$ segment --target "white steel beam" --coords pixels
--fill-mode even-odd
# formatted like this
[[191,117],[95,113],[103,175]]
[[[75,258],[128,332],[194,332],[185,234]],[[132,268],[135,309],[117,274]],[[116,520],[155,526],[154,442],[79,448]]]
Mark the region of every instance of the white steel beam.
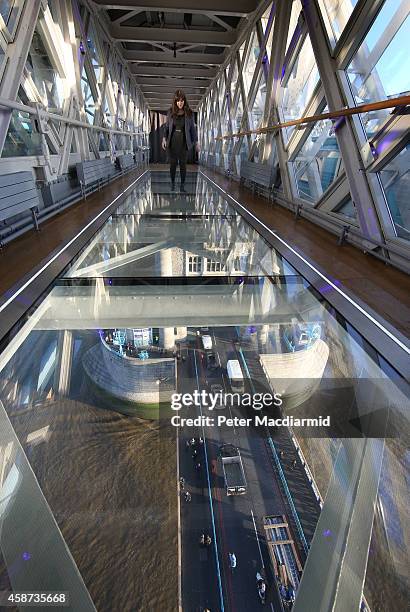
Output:
[[189,30],[172,28],[126,27],[115,25],[110,26],[110,34],[114,40],[125,42],[144,42],[148,43],[153,42],[190,43],[201,44],[209,46],[217,46],[228,47],[235,43],[236,39],[236,31],[224,32],[207,30]]
[[168,53],[164,52],[148,51],[140,51],[124,49],[122,51],[122,55],[124,59],[130,62],[155,62],[171,64],[183,64],[188,65],[193,64],[209,66],[218,66],[224,62],[226,57],[225,53],[217,54],[195,53],[185,53],[176,51],[176,57],[174,57],[172,51]]
[[142,77],[138,79],[139,86],[157,86],[162,87],[164,86],[172,88],[187,88],[191,87],[201,89],[206,89],[208,83],[204,83],[191,79],[184,79],[170,78],[162,77],[157,79],[146,77]]
[[172,65],[164,66],[146,66],[143,64],[132,64],[130,67],[130,72],[138,77],[141,75],[146,76],[188,77],[204,79],[206,86],[209,86],[208,82],[216,76],[217,70],[213,68],[207,69],[200,69],[172,67]]
[[237,0],[233,3],[232,0],[202,0],[200,6],[193,0],[141,0],[140,2],[133,0],[118,0],[117,2],[105,0],[94,0],[94,4],[99,7],[107,9],[132,10],[157,11],[183,13],[197,13],[201,14],[208,13],[213,13],[219,15],[246,16],[253,12],[259,4],[258,0]]

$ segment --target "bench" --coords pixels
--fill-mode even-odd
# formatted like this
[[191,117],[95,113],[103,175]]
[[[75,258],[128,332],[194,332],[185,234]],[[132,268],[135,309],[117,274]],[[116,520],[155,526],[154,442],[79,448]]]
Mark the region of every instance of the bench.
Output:
[[86,160],[76,164],[76,168],[78,179],[79,180],[83,197],[85,198],[87,193],[87,187],[92,187],[97,185],[100,189],[101,184],[110,180],[112,176],[114,167],[109,157],[96,160]]
[[30,210],[32,214],[35,229],[39,230],[37,216],[39,204],[39,194],[31,171],[21,171],[15,173],[5,174],[0,176],[0,222],[3,222],[12,217],[26,211]]
[[149,146],[139,146],[135,151],[135,158],[137,163],[142,164],[146,162],[147,161],[146,156],[150,155],[149,154],[150,148]]
[[275,169],[267,164],[256,162],[242,160],[240,170],[240,180],[241,184],[247,184],[252,188],[253,192],[257,191],[260,188],[268,192],[268,198],[270,199],[272,195],[272,189],[276,172]]
[[117,159],[118,166],[122,173],[132,168],[135,164],[134,155],[130,153],[118,156]]

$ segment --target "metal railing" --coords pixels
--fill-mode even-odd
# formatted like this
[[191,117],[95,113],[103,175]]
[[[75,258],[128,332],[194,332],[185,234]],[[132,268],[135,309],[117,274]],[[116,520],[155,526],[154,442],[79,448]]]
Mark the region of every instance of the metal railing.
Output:
[[226,134],[215,138],[215,140],[222,140],[254,134],[263,134],[272,132],[294,126],[301,126],[317,122],[328,119],[335,119],[384,109],[404,107],[410,104],[410,95],[406,95],[381,101],[360,105],[353,107],[347,107],[334,111],[299,118],[294,120],[283,122],[279,122],[269,126],[230,134]]

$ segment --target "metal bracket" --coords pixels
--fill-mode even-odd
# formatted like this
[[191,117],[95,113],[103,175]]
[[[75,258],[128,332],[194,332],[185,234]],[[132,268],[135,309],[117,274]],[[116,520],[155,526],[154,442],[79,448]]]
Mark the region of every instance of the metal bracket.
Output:
[[301,210],[303,210],[303,205],[299,203],[298,203],[296,208],[295,215],[295,219],[297,219],[301,218]]
[[341,234],[338,241],[338,245],[340,246],[344,244],[347,240],[348,234],[350,229],[350,225],[345,225],[347,226],[344,226]]

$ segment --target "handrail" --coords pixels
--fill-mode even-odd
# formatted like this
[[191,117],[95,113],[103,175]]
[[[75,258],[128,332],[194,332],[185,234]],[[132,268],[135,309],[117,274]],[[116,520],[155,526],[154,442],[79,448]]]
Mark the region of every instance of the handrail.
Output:
[[51,113],[42,108],[30,106],[16,101],[0,98],[0,107],[5,107],[14,110],[16,110],[48,119],[58,121],[83,128],[106,132],[115,134],[119,134],[128,136],[135,135],[143,135],[149,133],[145,131],[127,131],[104,127],[91,124],[59,114],[55,113]]
[[254,134],[262,134],[271,132],[289,127],[313,123],[327,119],[333,119],[355,115],[376,110],[380,110],[410,105],[410,95],[406,95],[381,101],[361,105],[354,107],[347,107],[331,112],[308,116],[285,122],[281,122],[261,128],[234,133],[216,137],[215,140],[222,140]]

